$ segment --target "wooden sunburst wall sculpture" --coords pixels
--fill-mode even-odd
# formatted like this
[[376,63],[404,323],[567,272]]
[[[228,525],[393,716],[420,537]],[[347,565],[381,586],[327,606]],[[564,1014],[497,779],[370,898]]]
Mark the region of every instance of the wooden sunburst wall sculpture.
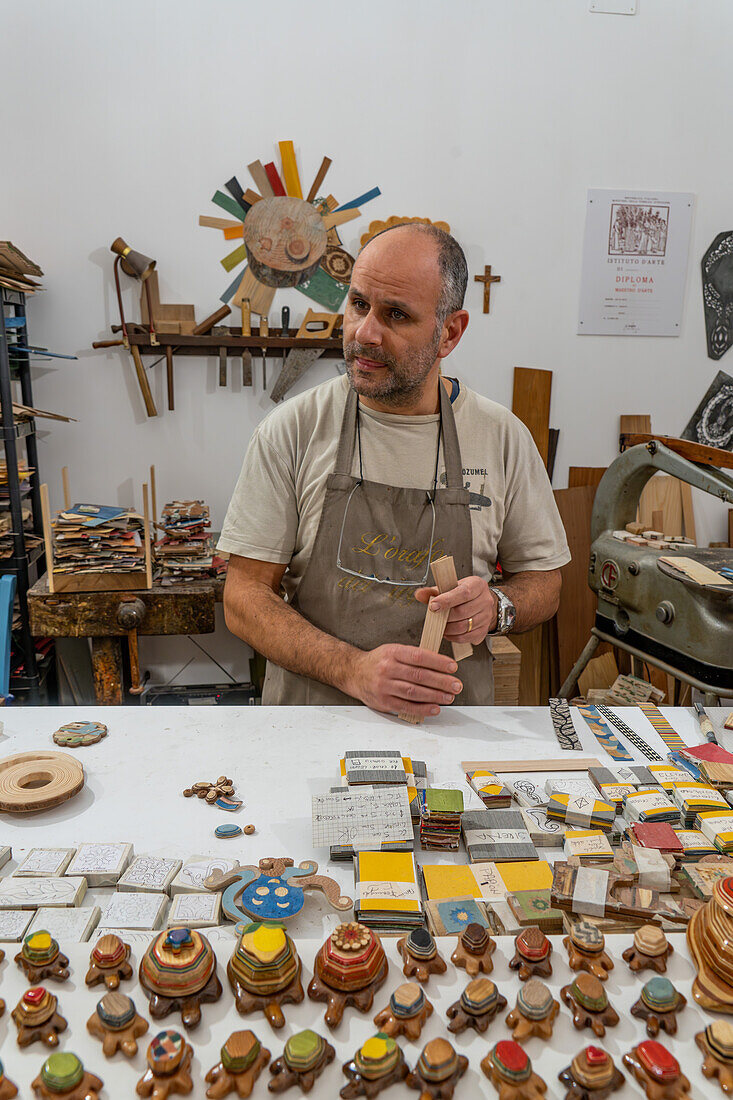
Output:
[[264,165],[258,159],[247,166],[257,190],[243,188],[235,175],[224,185],[227,193],[218,190],[211,200],[235,220],[200,215],[199,225],[222,230],[226,241],[242,241],[220,261],[227,272],[238,272],[221,297],[223,302],[239,308],[248,299],[252,313],[267,317],[277,288],[293,287],[331,313],[337,313],[348,290],[354,259],[343,247],[337,231],[338,227],[361,216],[360,207],[381,193],[378,186],[341,205],[331,194],[321,194],[322,184],[332,162],[325,157],[304,199],[293,142],[279,142],[281,165],[279,170],[273,161]]

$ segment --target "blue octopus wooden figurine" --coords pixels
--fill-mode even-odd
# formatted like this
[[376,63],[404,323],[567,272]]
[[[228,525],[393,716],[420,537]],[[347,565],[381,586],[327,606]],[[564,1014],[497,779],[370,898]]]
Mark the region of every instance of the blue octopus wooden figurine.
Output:
[[205,881],[206,888],[213,891],[223,890],[222,909],[227,918],[236,923],[253,919],[260,921],[283,921],[293,917],[303,909],[306,889],[321,889],[331,906],[340,912],[353,908],[353,899],[340,893],[340,886],[331,877],[317,874],[318,863],[308,859],[295,867],[293,859],[267,857],[260,860],[258,866],[244,865],[226,873],[216,870]]

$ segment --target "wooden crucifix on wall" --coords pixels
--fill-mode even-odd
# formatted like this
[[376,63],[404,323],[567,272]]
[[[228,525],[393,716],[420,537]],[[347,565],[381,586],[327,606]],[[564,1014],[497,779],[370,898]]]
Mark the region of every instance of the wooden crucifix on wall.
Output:
[[490,311],[490,296],[492,284],[501,281],[501,276],[491,275],[492,270],[491,265],[486,265],[484,271],[484,275],[475,275],[475,281],[480,282],[484,284],[483,306],[483,313],[488,314]]

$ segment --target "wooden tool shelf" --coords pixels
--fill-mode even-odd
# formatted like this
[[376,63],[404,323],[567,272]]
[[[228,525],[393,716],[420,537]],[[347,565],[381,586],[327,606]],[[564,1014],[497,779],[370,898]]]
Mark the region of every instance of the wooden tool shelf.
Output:
[[[241,336],[241,328],[221,326],[219,332],[200,335],[155,334],[159,344],[150,344],[150,333],[146,326],[127,325],[129,342],[137,347],[141,354],[162,354],[168,346],[176,354],[199,356],[218,353],[224,347],[231,355],[246,350],[280,352],[296,348],[311,349],[323,349],[323,358],[343,358],[343,345],[340,337],[321,338],[317,337],[296,337],[297,329],[289,329],[287,337],[282,335],[262,337],[255,333],[246,337]],[[122,331],[121,326],[113,325],[112,332],[117,333]],[[226,329],[226,334],[220,330]]]

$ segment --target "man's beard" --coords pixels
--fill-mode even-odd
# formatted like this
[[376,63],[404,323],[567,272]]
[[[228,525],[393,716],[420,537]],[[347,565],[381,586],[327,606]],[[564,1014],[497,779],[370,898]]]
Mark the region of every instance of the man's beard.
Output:
[[[358,394],[378,401],[385,405],[397,408],[410,404],[412,399],[420,396],[427,378],[435,363],[440,343],[441,329],[438,325],[430,343],[409,352],[399,361],[377,348],[365,347],[354,340],[344,345],[344,355],[347,374],[352,387]],[[378,377],[373,377],[365,372],[360,372],[355,361],[358,357],[385,364],[386,371]]]

